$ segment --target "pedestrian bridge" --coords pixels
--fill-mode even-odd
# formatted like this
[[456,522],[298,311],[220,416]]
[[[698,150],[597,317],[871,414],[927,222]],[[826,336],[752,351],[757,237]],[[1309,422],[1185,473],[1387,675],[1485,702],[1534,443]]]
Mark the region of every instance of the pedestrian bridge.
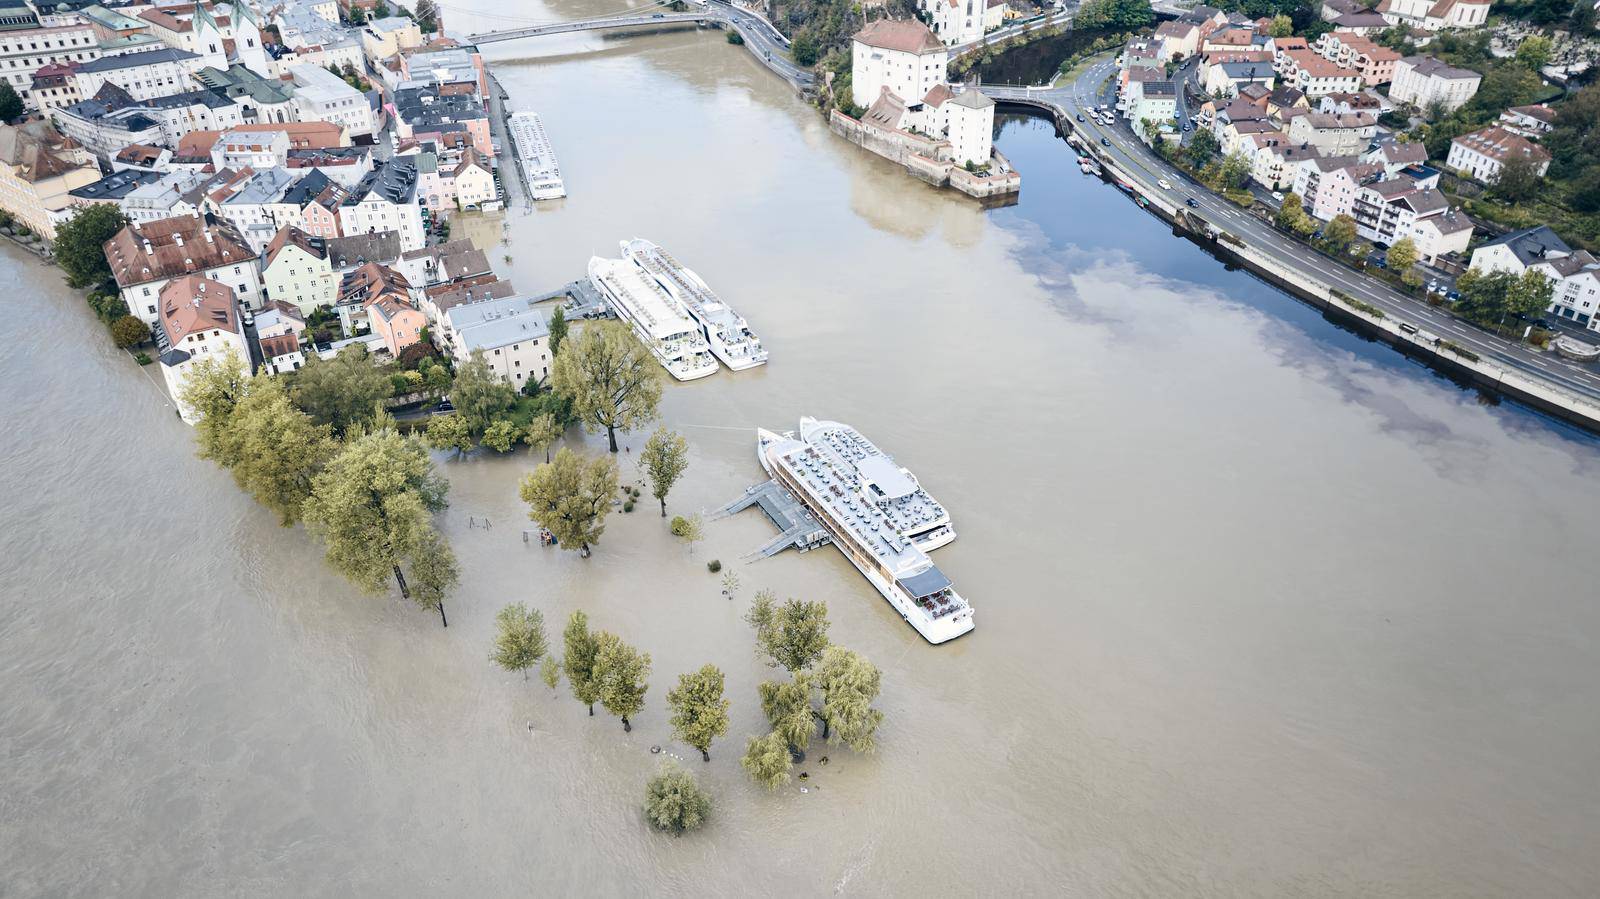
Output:
[[752,53],[757,61],[802,92],[814,86],[815,78],[810,71],[794,64],[787,56],[788,40],[768,21],[753,13],[718,2],[709,2],[685,12],[651,11],[662,7],[650,7],[643,11],[495,30],[469,35],[468,40],[478,45],[578,32],[680,26],[715,26],[734,29],[743,38],[745,48]]
[[650,13],[600,17],[533,26],[490,31],[469,36],[468,40],[475,44],[482,44],[568,33],[646,26],[658,26],[675,24],[698,25],[713,21],[721,23],[727,20],[717,10],[703,9],[685,13]]

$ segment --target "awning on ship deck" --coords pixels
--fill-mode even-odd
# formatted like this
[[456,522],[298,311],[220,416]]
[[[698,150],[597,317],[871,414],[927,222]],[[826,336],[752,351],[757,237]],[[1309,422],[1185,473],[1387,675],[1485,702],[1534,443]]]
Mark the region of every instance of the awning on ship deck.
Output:
[[918,573],[898,579],[898,583],[914,598],[920,598],[936,594],[951,587],[951,582],[935,565],[930,567]]

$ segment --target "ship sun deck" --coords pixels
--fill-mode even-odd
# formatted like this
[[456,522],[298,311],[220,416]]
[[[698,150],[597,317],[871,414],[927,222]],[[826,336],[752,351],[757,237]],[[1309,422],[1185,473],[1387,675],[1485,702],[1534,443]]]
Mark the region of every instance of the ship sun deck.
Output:
[[853,429],[846,426],[820,425],[806,437],[819,445],[846,471],[852,493],[870,497],[898,534],[920,537],[940,536],[949,530],[949,516],[945,509],[924,490],[917,481],[868,440]]
[[537,114],[525,111],[513,113],[509,118],[508,127],[523,172],[535,199],[552,199],[565,196],[565,190],[559,165],[540,118]]
[[653,242],[642,239],[621,242],[624,256],[632,261],[683,307],[687,314],[705,327],[709,337],[720,342],[720,351],[741,362],[759,364],[766,361],[766,351],[741,317],[717,296],[702,279]]
[[968,609],[968,605],[953,588],[950,581],[913,542],[905,537],[881,508],[861,497],[856,489],[854,466],[841,464],[815,446],[792,440],[775,452],[780,469],[789,475],[817,508],[819,515],[853,547],[870,556],[876,567],[931,619],[938,619]]
[[658,285],[642,276],[634,267],[623,262],[595,257],[590,261],[589,272],[596,286],[611,302],[617,312],[649,346],[652,352],[675,377],[681,380],[695,379],[715,372],[717,365],[699,328]]

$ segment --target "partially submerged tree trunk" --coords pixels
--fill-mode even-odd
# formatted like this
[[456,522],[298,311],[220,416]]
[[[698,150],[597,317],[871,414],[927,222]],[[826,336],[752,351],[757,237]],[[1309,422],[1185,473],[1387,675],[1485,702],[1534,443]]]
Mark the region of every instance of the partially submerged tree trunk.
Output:
[[629,721],[627,716],[621,716],[621,720],[624,726],[625,732],[631,732],[631,724]]
[[661,512],[661,517],[667,517],[667,512],[664,497],[658,497],[660,502]]
[[614,454],[618,451],[618,444],[615,435],[615,425],[608,424],[607,428],[609,444],[609,451]]
[[[448,621],[446,615],[443,601],[441,600],[438,607],[441,616],[441,620],[444,627],[448,629]],[[525,673],[525,680],[526,678],[526,671]]]
[[830,725],[828,719],[827,719],[819,713],[813,712],[814,717],[822,724],[822,737],[825,741],[829,737],[830,731]]
[[707,749],[702,748],[701,751],[703,756],[703,760],[706,762],[710,761],[709,753]]
[[594,707],[591,702],[588,706],[588,712],[590,717],[594,717]]
[[399,564],[392,565],[394,574],[400,588],[403,598],[410,599],[409,588]]

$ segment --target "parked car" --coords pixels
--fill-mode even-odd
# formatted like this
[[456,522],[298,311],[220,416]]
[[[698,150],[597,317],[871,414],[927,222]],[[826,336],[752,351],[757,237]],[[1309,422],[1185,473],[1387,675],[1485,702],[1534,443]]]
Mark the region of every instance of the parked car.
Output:
[[1459,291],[1455,290],[1451,290],[1446,293],[1447,299],[1453,302],[1459,300],[1461,295]]
[[442,399],[437,405],[435,409],[436,412],[450,412],[456,410],[452,402],[448,399]]
[[1192,129],[1192,125],[1188,122],[1184,122],[1182,126],[1182,131],[1188,132]]

